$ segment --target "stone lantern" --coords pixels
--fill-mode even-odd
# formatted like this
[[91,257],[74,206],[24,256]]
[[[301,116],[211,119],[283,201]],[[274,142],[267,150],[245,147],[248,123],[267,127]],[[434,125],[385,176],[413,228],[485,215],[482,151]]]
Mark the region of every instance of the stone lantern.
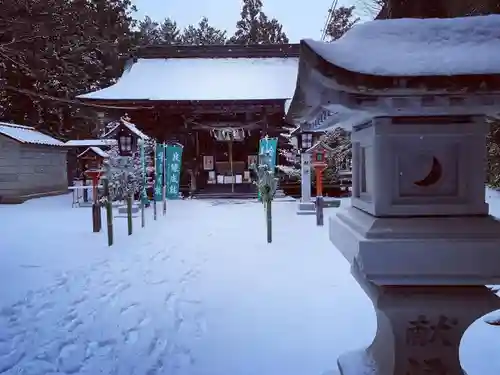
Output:
[[311,215],[315,214],[315,205],[311,198],[311,154],[307,152],[314,144],[315,137],[315,133],[304,127],[300,127],[292,132],[292,135],[295,139],[294,143],[296,144],[300,153],[301,169],[301,197],[298,209],[297,214],[302,215]]
[[454,19],[427,19],[374,21],[357,26],[335,43],[303,41],[297,89],[291,107],[294,118],[309,117],[313,111],[322,112],[317,126],[324,128],[340,126],[352,131],[353,177],[352,205],[330,219],[330,239],[351,264],[353,274],[374,303],[378,324],[376,338],[368,349],[342,356],[338,361],[342,375],[372,374],[376,375],[463,374],[458,352],[462,334],[476,319],[500,307],[499,299],[483,285],[500,284],[500,223],[488,215],[485,192],[486,137],[489,129],[484,118],[500,109],[500,52],[496,45],[500,36],[500,15]]

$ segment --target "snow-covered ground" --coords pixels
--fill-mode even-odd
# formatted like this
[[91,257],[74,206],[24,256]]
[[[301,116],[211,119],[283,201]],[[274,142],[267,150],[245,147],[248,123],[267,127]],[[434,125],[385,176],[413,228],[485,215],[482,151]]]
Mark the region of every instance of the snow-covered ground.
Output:
[[[135,219],[134,235],[127,237],[125,219],[115,219],[116,245],[107,248],[105,231],[96,235],[91,232],[90,208],[72,208],[70,195],[32,200],[20,206],[0,206],[0,374],[86,374],[149,375],[160,374],[219,375],[324,374],[336,368],[337,357],[347,351],[368,345],[375,335],[376,321],[372,304],[350,274],[348,264],[328,239],[327,227],[316,227],[314,217],[295,215],[296,204],[288,202],[276,202],[273,206],[274,241],[270,246],[266,243],[264,213],[261,203],[230,201],[170,201],[167,214],[153,221],[151,208],[147,210],[147,228],[140,228],[139,218]],[[492,327],[479,320],[466,332],[461,349],[462,362],[469,375],[492,375],[500,373],[500,359],[496,352],[500,346],[500,327]],[[488,192],[493,214],[500,216],[500,193]],[[327,214],[333,214],[336,209],[328,209]]]

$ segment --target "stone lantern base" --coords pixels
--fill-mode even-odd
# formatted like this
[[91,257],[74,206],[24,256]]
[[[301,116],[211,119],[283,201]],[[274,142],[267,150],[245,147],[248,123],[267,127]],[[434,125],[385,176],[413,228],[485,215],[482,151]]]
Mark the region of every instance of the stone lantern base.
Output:
[[298,205],[297,215],[315,215],[316,213],[315,207],[315,203],[311,201],[312,202],[304,202],[300,201]]
[[492,292],[484,286],[419,286],[415,287],[405,286],[377,286],[371,283],[360,273],[359,268],[355,265],[352,269],[352,273],[374,304],[377,317],[377,331],[374,341],[367,349],[344,354],[337,360],[342,375],[358,375],[362,374],[379,375],[447,374],[452,375],[465,375],[459,360],[459,349],[462,336],[469,326],[480,317],[500,308],[500,299]]
[[351,206],[330,219],[330,240],[351,264],[356,263],[368,280],[378,285],[481,285],[500,284],[500,222],[490,216],[378,218]]
[[342,355],[338,361],[341,375],[391,375],[436,374],[465,375],[459,360],[459,349],[461,338],[469,326],[480,317],[500,308],[500,298],[483,285],[500,284],[500,222],[490,216],[378,218],[351,206],[330,219],[330,239],[352,265],[352,273],[373,303],[377,317],[377,331],[374,341],[367,349]]

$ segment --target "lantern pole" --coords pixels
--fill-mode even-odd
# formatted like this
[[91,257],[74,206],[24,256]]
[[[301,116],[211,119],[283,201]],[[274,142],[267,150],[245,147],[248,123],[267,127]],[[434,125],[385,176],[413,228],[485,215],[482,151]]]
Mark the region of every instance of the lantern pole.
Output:
[[302,215],[315,215],[315,204],[311,200],[311,154],[307,152],[308,148],[312,147],[312,133],[303,131],[299,134],[298,141],[298,146],[301,152],[300,156],[301,162],[301,198],[298,209],[297,214]]

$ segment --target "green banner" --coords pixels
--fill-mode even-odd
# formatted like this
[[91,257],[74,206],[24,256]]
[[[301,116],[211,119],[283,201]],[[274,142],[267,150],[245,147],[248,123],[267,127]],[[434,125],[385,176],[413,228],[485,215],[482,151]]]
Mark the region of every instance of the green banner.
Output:
[[[277,150],[278,138],[270,138],[266,136],[266,137],[260,139],[259,144],[259,150],[258,163],[257,168],[262,162],[268,165],[270,171],[274,172],[277,160]],[[258,194],[258,199],[261,200],[261,194],[259,189]]]
[[[263,154],[267,155],[266,162],[270,169],[273,173],[276,165],[277,159],[277,150],[278,138],[270,138],[266,137],[259,140],[259,156]],[[261,160],[258,161],[261,163]]]
[[164,167],[163,162],[164,164],[164,145],[157,143],[155,149],[155,177],[154,200],[157,201],[162,201],[163,174]]
[[142,169],[142,182],[141,197],[141,201],[143,204],[147,204],[148,200],[147,191],[147,169],[145,151],[145,145],[143,140],[141,143],[140,141],[140,157]]
[[167,199],[178,199],[179,197],[180,178],[181,166],[183,147],[180,145],[166,145],[166,178],[167,176],[166,183],[167,188],[166,195]]

